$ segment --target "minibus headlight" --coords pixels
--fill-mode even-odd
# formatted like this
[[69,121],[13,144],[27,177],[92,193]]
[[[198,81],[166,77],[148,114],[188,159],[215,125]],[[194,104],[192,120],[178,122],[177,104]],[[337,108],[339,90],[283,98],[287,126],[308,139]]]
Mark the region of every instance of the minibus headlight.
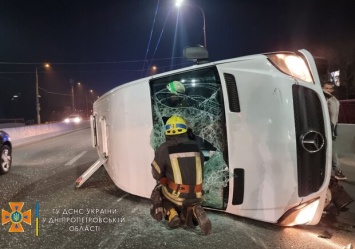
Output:
[[304,203],[289,210],[279,219],[278,224],[282,226],[288,226],[301,225],[309,223],[313,218],[316,213],[319,203],[319,197],[318,199],[309,201],[309,202]]
[[281,71],[286,74],[290,75],[301,80],[311,83],[313,83],[313,80],[309,70],[304,60],[300,57],[296,55],[292,54],[270,54],[266,56],[268,57],[268,59]]

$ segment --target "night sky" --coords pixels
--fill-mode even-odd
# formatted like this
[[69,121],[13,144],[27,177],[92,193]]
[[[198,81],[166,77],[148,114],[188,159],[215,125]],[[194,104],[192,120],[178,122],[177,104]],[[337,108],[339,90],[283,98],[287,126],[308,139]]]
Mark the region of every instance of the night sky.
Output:
[[[42,121],[54,121],[62,118],[65,109],[71,108],[70,81],[83,84],[75,87],[76,103],[78,109],[85,108],[86,100],[91,101],[97,96],[123,83],[150,75],[151,71],[147,68],[154,65],[158,67],[157,73],[190,65],[182,57],[183,47],[203,44],[203,21],[201,9],[205,12],[207,44],[211,61],[225,59],[252,54],[284,50],[294,51],[303,48],[308,50],[314,55],[327,58],[332,69],[344,67],[351,59],[352,52],[355,47],[355,5],[353,0],[323,1],[302,0],[296,1],[234,0],[184,0],[190,5],[184,5],[178,10],[174,5],[175,0],[86,0],[48,0],[44,1],[28,0],[0,0],[0,83],[1,87],[0,118],[23,118],[27,120],[35,120],[35,70],[45,62],[52,64],[50,69],[38,68]],[[18,93],[19,97],[13,100],[13,95]],[[89,89],[93,89],[95,93],[90,95]],[[150,40],[150,46],[147,54],[147,48]]]

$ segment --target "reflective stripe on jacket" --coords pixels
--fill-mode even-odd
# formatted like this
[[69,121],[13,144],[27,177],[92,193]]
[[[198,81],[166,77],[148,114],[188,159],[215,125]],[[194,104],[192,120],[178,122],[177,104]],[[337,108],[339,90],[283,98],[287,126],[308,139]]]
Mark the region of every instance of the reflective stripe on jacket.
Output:
[[[167,141],[162,144],[156,151],[154,160],[152,163],[152,172],[153,176],[156,180],[160,180],[163,176],[176,184],[190,185],[193,191],[195,184],[196,185],[202,184],[203,178],[203,156],[196,142],[188,139],[187,134],[180,134],[182,135],[167,136]],[[180,206],[186,197],[187,199],[198,198],[202,198],[202,191],[196,193],[192,191],[189,193],[182,193],[177,190],[171,189],[167,186],[163,186],[163,195],[169,200]]]

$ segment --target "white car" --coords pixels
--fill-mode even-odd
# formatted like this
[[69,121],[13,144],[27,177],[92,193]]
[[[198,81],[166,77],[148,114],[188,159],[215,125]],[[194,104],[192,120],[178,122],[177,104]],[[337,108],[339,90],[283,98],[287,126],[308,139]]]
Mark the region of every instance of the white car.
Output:
[[11,144],[9,135],[5,132],[4,131],[0,131],[0,152],[1,156],[0,161],[0,175],[8,173],[10,171],[12,159],[11,157],[12,151],[12,146]]
[[74,115],[76,114],[72,115],[71,115],[66,118],[65,118],[64,122],[67,123],[80,123],[82,121],[82,117],[81,119],[80,115]]

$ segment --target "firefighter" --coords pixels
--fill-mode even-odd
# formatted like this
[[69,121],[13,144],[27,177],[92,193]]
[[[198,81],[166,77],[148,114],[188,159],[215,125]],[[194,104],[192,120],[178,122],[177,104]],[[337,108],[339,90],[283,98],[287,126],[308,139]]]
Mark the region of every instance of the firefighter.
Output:
[[201,205],[203,198],[202,182],[203,180],[203,155],[196,142],[188,138],[187,131],[187,126],[183,118],[176,116],[172,116],[166,121],[165,129],[166,141],[156,150],[154,159],[152,163],[152,175],[161,185],[162,204],[165,217],[168,221],[168,226],[172,228],[176,228],[183,224],[187,226],[199,225],[204,235],[210,234],[212,229],[211,223]]

